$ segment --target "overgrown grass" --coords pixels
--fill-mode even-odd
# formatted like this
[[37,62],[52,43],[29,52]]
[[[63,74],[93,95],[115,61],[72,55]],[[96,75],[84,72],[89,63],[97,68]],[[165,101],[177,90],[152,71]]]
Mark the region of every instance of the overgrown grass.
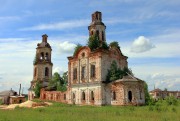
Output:
[[178,105],[174,106],[175,105],[166,105],[163,101],[156,105],[148,106],[135,107],[129,106],[104,106],[100,107],[94,106],[82,106],[70,105],[59,103],[53,102],[53,105],[48,107],[34,109],[28,108],[19,108],[19,107],[14,110],[0,110],[0,121],[179,121],[180,119],[180,109]]

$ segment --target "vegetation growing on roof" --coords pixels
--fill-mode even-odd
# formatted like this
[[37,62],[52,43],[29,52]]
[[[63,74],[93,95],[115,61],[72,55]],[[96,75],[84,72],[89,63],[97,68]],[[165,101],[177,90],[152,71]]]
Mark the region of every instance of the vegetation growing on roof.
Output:
[[120,51],[120,47],[117,41],[114,41],[110,43],[109,46],[110,47],[115,47],[119,49]]
[[92,51],[93,51],[98,48],[100,47],[100,45],[98,37],[95,35],[91,36],[90,36],[87,44],[88,46],[91,50]]
[[76,54],[82,46],[81,44],[77,44],[77,45],[74,49],[74,51],[73,56],[77,55]]
[[103,41],[101,47],[103,49],[108,50],[109,48],[108,44],[107,43]]
[[126,67],[122,69],[118,68],[116,61],[114,61],[111,63],[110,70],[109,69],[106,77],[106,82],[110,82],[114,81],[118,79],[122,79],[124,75],[125,77],[127,75],[127,73],[132,74],[132,72],[127,68]]
[[92,50],[90,51],[93,51],[99,48],[101,48],[107,50],[109,49],[109,47],[106,42],[102,41],[104,42],[100,42],[98,36],[96,35],[92,35],[94,36],[90,36],[88,40],[87,46]]
[[[99,48],[106,50],[108,50],[110,46],[111,47],[115,47],[119,49],[120,51],[120,47],[117,41],[114,41],[109,44],[109,47],[108,45],[105,41],[101,42],[100,43],[99,39],[97,35],[94,35],[90,36],[88,40],[87,45],[91,50],[92,51],[94,51]],[[74,52],[73,56],[75,56],[77,52],[78,52],[81,47],[84,47],[80,44],[76,44],[78,45],[74,48]]]

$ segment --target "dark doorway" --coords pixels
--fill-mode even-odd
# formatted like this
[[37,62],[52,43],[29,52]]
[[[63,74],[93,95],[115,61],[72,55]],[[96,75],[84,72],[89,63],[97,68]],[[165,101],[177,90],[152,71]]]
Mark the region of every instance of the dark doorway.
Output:
[[20,98],[19,103],[22,103],[22,100]]
[[128,98],[131,103],[132,100],[132,92],[130,90],[128,93]]

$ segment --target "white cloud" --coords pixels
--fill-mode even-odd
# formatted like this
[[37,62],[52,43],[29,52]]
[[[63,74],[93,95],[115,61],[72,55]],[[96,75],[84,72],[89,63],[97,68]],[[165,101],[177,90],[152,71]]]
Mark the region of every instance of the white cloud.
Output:
[[62,30],[75,28],[79,27],[86,26],[90,23],[90,20],[86,19],[82,20],[78,20],[64,21],[55,23],[43,24],[38,25],[30,27],[24,28],[19,29],[22,31],[29,31],[44,30]]
[[153,89],[152,87],[155,86],[155,88],[159,88],[163,90],[163,89],[167,88],[168,90],[172,90],[172,91],[174,90],[178,90],[180,86],[180,77],[179,75],[166,73],[167,74],[163,73],[155,73],[147,77],[147,79],[151,88],[150,87],[151,91]]
[[56,66],[53,70],[53,75],[56,71],[57,72],[62,75],[63,73],[67,71],[67,68],[57,66],[57,68]]
[[138,53],[140,53],[148,51],[152,49],[153,48],[155,48],[155,45],[152,44],[149,39],[148,39],[143,36],[140,36],[136,39],[135,39],[133,43],[131,48],[131,52]]
[[63,42],[59,44],[58,45],[58,52],[64,54],[64,53],[67,54],[65,53],[70,54],[68,53],[72,54],[74,50],[74,49],[76,46],[76,44],[71,43],[67,41]]
[[[125,42],[123,41],[120,43],[123,54],[129,57],[133,58],[134,57],[139,58],[152,57],[150,58],[156,57],[161,58],[172,57],[176,57],[176,58],[180,56],[180,48],[179,50],[180,40],[179,42],[180,34],[179,35],[180,30],[178,29],[168,29],[170,30],[165,30],[161,33],[163,34],[157,34],[159,35],[149,37],[151,41],[152,39],[155,45],[156,45],[155,48],[151,49],[151,51],[147,51],[143,53],[143,52],[139,54],[139,53],[132,52],[132,47],[128,46],[131,44],[129,41]],[[153,45],[151,42],[150,43]]]

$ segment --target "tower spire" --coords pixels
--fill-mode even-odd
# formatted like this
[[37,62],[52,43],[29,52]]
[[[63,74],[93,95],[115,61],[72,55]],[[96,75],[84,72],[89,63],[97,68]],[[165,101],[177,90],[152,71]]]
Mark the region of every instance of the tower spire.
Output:
[[101,40],[101,42],[106,41],[105,31],[106,27],[102,21],[102,13],[98,11],[97,11],[93,13],[92,16],[92,22],[91,22],[89,27],[88,25],[89,35],[90,36],[94,36],[95,34],[98,38],[100,42]]
[[48,43],[47,42],[47,38],[49,37],[45,34],[43,35],[42,36],[42,42]]

